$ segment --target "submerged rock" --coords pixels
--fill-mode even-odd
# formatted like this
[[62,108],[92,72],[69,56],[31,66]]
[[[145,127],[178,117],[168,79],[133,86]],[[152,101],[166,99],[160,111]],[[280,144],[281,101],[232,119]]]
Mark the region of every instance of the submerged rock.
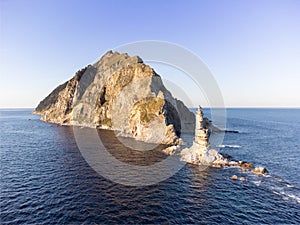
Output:
[[240,177],[239,180],[242,181],[246,181],[246,178],[244,177]]
[[244,177],[240,177],[239,179],[237,175],[233,175],[232,174],[231,179],[234,180],[246,181],[246,178]]
[[160,76],[149,66],[143,63],[142,59],[137,56],[130,57],[126,54],[109,51],[98,61],[94,65],[89,65],[83,69],[77,72],[73,78],[58,87],[39,103],[34,112],[41,115],[43,121],[51,122],[63,125],[77,125],[116,130],[123,136],[128,136],[143,141],[152,143],[173,144],[177,144],[181,133],[186,132],[193,132],[193,126],[195,122],[194,114],[179,100],[175,99],[163,84]]

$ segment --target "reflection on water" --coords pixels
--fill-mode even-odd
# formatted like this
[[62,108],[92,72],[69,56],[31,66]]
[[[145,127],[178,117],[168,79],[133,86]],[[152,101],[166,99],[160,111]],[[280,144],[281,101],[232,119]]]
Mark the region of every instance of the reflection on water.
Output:
[[[163,153],[158,151],[158,149],[154,149],[153,151],[142,151],[132,150],[125,147],[113,136],[114,132],[107,132],[107,134],[111,134],[112,136],[107,136],[104,142],[99,138],[99,134],[97,130],[89,128],[83,128],[73,127],[74,135],[78,147],[86,162],[98,173],[102,176],[110,180],[121,184],[135,186],[139,186],[152,185],[167,179],[172,176],[186,164],[180,160],[180,155],[174,155],[166,157]],[[137,162],[149,161],[141,165],[137,165],[126,163],[126,161],[139,161]],[[113,156],[109,151],[109,150],[119,157],[119,159]],[[132,138],[131,143],[135,142]],[[107,144],[111,142],[111,146]],[[131,156],[127,154],[132,153]],[[103,130],[101,132],[106,133]]]
[[[168,156],[161,151],[168,146],[165,145],[161,145],[145,143],[140,141],[137,141],[131,138],[121,137],[117,137],[113,131],[105,130],[98,130],[99,136],[103,144],[110,154],[119,160],[128,164],[133,165],[147,166],[161,161]],[[128,146],[132,146],[134,148],[126,147]],[[144,150],[146,149],[152,149],[150,150]]]

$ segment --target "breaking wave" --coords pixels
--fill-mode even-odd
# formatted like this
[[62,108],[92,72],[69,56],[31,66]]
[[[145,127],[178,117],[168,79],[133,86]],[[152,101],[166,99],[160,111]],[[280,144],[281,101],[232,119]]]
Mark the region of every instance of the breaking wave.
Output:
[[296,202],[300,204],[300,188],[293,185],[289,183],[285,180],[284,179],[269,175],[265,176],[250,175],[249,178],[252,183],[259,187],[268,189],[269,190],[276,195],[277,195],[283,198],[281,199],[287,200],[291,200]]

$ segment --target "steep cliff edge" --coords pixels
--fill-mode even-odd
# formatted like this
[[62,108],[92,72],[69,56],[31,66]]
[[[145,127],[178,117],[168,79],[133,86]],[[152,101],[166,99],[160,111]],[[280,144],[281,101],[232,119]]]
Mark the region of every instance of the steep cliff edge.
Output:
[[51,122],[63,125],[78,125],[110,129],[119,131],[121,135],[132,137],[138,140],[154,143],[171,144],[176,144],[182,132],[193,132],[195,121],[194,114],[188,110],[184,103],[174,98],[171,93],[167,90],[163,84],[160,76],[150,67],[143,63],[142,59],[137,56],[130,57],[126,54],[109,51],[97,62],[93,65],[89,65],[76,73],[72,79],[54,89],[45,99],[41,101],[33,113],[40,114],[43,121]]

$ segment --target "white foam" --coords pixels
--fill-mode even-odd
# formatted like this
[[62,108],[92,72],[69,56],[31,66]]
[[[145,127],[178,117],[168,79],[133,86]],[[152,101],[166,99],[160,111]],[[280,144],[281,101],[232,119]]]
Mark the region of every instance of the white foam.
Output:
[[261,185],[261,181],[259,180],[257,181],[253,181],[253,182],[256,186],[260,186]]
[[[262,180],[258,180],[256,179],[251,181],[257,186],[261,186],[265,187],[270,190],[275,194],[282,197],[285,200],[292,200],[300,204],[300,192],[295,189],[295,186],[290,184],[282,184],[282,182],[286,182],[282,179],[274,179],[275,182],[272,182],[271,176],[270,176],[267,178],[269,179],[264,182]],[[251,175],[249,175],[249,177],[253,177],[254,178],[251,173]],[[275,183],[277,182],[279,182],[280,183]]]
[[296,190],[292,189],[295,186],[291,185],[286,185],[286,187],[282,187],[274,186],[270,188],[272,189],[274,194],[281,196],[284,200],[288,200],[290,199],[294,200],[298,203],[300,203],[300,194],[295,193]]
[[288,198],[295,200],[296,200],[297,203],[300,203],[300,196],[296,196],[295,194],[287,193],[283,191],[280,192],[280,193],[283,197],[285,199],[290,199]]
[[242,146],[236,145],[217,145],[218,148],[239,148]]
[[288,197],[293,199],[297,201],[299,204],[300,202],[300,197],[293,194],[287,194]]

